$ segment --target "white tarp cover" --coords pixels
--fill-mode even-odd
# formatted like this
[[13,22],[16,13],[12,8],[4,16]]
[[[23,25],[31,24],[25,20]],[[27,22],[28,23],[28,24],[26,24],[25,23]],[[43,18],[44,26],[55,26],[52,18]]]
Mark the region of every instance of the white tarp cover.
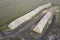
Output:
[[40,33],[42,33],[43,29],[48,21],[51,17],[52,13],[51,12],[47,12],[47,13],[39,22],[33,30],[34,31]]
[[23,23],[28,20],[33,19],[31,18],[40,12],[40,11],[46,8],[48,8],[52,6],[52,5],[53,4],[49,3],[47,4],[46,4],[37,8],[34,10],[22,16],[11,22],[8,26],[11,30],[15,29],[16,28]]

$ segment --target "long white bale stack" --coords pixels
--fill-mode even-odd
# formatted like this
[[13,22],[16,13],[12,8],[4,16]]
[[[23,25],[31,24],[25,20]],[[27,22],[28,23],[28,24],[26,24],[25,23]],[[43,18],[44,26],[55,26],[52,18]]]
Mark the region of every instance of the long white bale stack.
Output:
[[34,31],[40,33],[42,33],[43,29],[48,21],[51,17],[52,13],[51,15],[51,12],[47,12],[47,13],[39,22],[33,30]]
[[[45,16],[41,19],[33,30],[34,31],[38,33],[42,33],[43,29],[47,23],[48,22],[51,23],[53,15],[58,12],[59,12],[58,7],[55,6],[49,9],[48,10]],[[57,10],[58,10],[58,11],[57,12]],[[50,19],[50,22],[49,21]]]
[[49,2],[48,4],[41,6],[30,12],[22,16],[11,22],[8,26],[10,29],[11,30],[13,30],[26,21],[32,19],[32,17],[36,15],[41,11],[46,8],[48,8],[52,6],[51,2],[50,4]]

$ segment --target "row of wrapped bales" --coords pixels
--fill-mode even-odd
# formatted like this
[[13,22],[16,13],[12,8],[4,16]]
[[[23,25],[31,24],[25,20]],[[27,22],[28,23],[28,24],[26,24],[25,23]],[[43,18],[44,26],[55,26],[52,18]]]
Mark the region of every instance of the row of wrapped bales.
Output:
[[44,9],[51,7],[52,5],[53,4],[50,3],[40,6],[34,10],[22,16],[11,22],[8,26],[11,30],[13,30],[26,21],[31,19],[41,11]]
[[38,23],[34,29],[32,30],[39,33],[43,33],[42,32],[48,22],[48,25],[51,24],[53,16],[53,15],[57,15],[55,13],[59,12],[58,7],[56,6],[52,6],[54,7],[49,8],[47,11],[46,15],[43,17],[42,18]]

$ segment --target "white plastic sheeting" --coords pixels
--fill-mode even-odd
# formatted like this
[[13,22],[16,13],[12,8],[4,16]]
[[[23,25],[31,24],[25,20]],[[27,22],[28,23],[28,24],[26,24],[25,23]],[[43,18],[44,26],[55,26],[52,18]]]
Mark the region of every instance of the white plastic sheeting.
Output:
[[11,30],[13,30],[26,21],[32,19],[33,15],[34,16],[44,9],[47,8],[51,7],[52,5],[53,4],[50,3],[46,4],[37,8],[34,10],[24,15],[23,16],[18,18],[10,23],[8,26]]
[[[59,12],[58,7],[56,6],[49,8],[47,11],[46,15],[41,19],[33,30],[34,31],[39,33],[43,33],[42,32],[47,23],[48,21],[49,25],[52,21],[53,15],[54,15]],[[43,11],[43,13],[44,13],[44,12]]]
[[[43,29],[48,21],[51,17],[52,13],[51,15],[51,12],[47,12],[47,13],[39,22],[34,29],[34,31],[39,32],[37,33],[42,33]],[[36,31],[37,29],[38,27],[38,31]]]

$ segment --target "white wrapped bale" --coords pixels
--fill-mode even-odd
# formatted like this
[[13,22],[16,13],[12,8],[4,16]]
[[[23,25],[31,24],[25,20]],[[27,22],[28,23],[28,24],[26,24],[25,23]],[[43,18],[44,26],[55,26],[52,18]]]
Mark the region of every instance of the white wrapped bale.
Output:
[[[48,10],[45,16],[41,19],[33,30],[34,31],[38,33],[42,33],[43,30],[47,23],[51,24],[53,16],[54,14],[55,16],[55,12],[59,12],[59,11],[57,7],[55,6],[49,9]],[[57,9],[58,11],[56,11]]]
[[[40,33],[44,30],[43,29],[51,16],[51,13],[49,11],[39,22],[33,30],[34,31]],[[37,31],[37,29],[38,29],[38,30]]]
[[26,21],[32,19],[32,17],[36,15],[41,11],[46,8],[48,8],[52,6],[51,2],[50,4],[49,2],[48,4],[41,6],[30,12],[22,16],[11,22],[8,26],[11,30],[13,30]]

